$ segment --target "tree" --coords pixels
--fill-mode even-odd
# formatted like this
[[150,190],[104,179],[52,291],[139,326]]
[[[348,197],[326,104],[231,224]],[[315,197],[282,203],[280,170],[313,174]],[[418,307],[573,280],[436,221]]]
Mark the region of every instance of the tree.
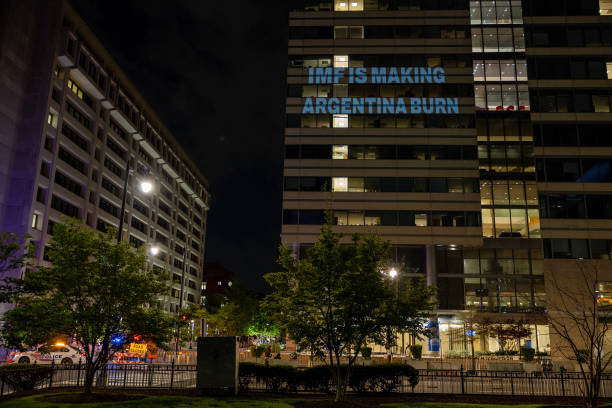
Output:
[[9,272],[31,267],[31,261],[35,256],[35,245],[29,240],[30,236],[26,234],[22,237],[12,233],[4,233],[0,235],[0,275],[4,277]]
[[270,338],[280,336],[280,331],[278,327],[275,323],[270,317],[269,314],[258,306],[248,327],[247,332],[249,336],[262,336]]
[[[362,347],[368,338],[383,338],[388,326],[399,327],[413,327],[415,331],[422,330],[427,316],[423,311],[431,307],[430,300],[433,291],[424,287],[411,293],[412,297],[395,297],[392,289],[384,280],[381,270],[390,247],[389,243],[374,235],[354,236],[348,245],[340,245],[341,235],[333,233],[328,213],[328,222],[322,227],[319,239],[301,260],[295,259],[289,247],[281,246],[278,261],[285,271],[267,274],[265,278],[276,291],[265,298],[266,308],[297,343],[310,349],[312,354],[325,356],[324,362],[330,370],[336,390],[336,402],[344,399],[352,367]],[[394,308],[398,314],[391,320],[388,311]],[[346,367],[341,364],[343,358],[347,359]]]
[[555,295],[548,298],[548,318],[551,335],[557,337],[559,341],[556,347],[557,351],[566,358],[573,359],[579,362],[582,384],[581,390],[587,407],[594,408],[598,406],[598,400],[601,388],[601,378],[612,362],[612,353],[609,348],[610,340],[606,335],[610,322],[609,308],[610,302],[610,294],[604,292],[599,279],[599,264],[595,261],[581,261],[576,261],[576,270],[571,271],[571,276],[563,276],[559,270],[545,279]]
[[138,333],[160,345],[171,338],[172,321],[157,305],[157,298],[166,292],[166,273],[156,272],[149,267],[143,250],[136,250],[127,243],[115,243],[115,232],[111,230],[103,234],[86,229],[79,221],[71,220],[64,224],[59,223],[54,226],[53,237],[47,250],[52,267],[30,268],[22,279],[8,279],[0,289],[2,300],[16,303],[16,307],[4,314],[4,319],[11,324],[3,329],[2,336],[6,343],[16,346],[42,344],[57,336],[72,336],[85,353],[85,393],[90,395],[95,374],[100,368],[105,367],[114,354],[111,340],[118,336],[124,336],[128,333]]
[[248,334],[248,328],[253,318],[258,302],[253,293],[247,290],[239,283],[235,283],[229,290],[227,295],[220,307],[212,309],[208,311],[208,323],[215,332],[221,335],[232,336],[243,336]]
[[[185,343],[192,341],[193,337],[197,337],[197,333],[201,333],[201,319],[207,316],[206,309],[194,303],[190,303],[185,307],[182,308],[180,312],[175,318],[175,322],[176,326],[179,330],[179,342],[182,346]],[[193,319],[193,326],[191,322]]]

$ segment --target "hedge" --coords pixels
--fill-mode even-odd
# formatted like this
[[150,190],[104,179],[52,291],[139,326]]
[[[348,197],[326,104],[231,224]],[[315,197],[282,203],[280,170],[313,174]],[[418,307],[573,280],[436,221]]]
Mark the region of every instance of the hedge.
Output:
[[49,366],[34,365],[28,364],[9,364],[7,365],[0,366],[0,380],[11,387],[16,391],[20,391],[33,390],[49,378],[51,374],[51,367]]
[[[262,364],[250,363],[239,363],[239,379],[241,391],[247,391],[257,384],[264,386],[266,391],[278,393],[292,393],[300,390],[313,392],[332,393],[334,389],[330,370],[325,366],[320,366],[299,370],[295,366],[273,365],[267,366]],[[394,392],[398,391],[404,377],[408,378],[408,383],[413,387],[418,384],[419,378],[418,371],[409,365],[403,364],[382,364],[380,365],[358,366],[353,367],[349,382],[349,386],[356,392],[360,393],[379,392]]]

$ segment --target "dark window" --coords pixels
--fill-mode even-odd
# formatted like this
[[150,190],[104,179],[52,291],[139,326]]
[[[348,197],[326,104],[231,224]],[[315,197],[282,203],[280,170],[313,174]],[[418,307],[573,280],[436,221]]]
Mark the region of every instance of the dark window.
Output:
[[66,102],[66,111],[72,115],[79,123],[89,130],[91,130],[91,123],[89,119],[76,108],[71,104],[68,102]]
[[82,186],[78,183],[61,172],[56,170],[54,182],[61,186],[70,191],[78,196],[82,196]]
[[85,163],[80,160],[75,156],[66,150],[61,146],[58,153],[58,157],[65,162],[75,169],[85,175]]
[[79,217],[79,208],[62,199],[55,195],[52,195],[51,204],[51,208],[52,208],[70,217]]

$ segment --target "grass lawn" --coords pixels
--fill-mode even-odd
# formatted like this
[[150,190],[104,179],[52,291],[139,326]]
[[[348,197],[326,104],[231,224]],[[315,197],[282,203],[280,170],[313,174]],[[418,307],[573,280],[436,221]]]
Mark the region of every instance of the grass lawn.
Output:
[[129,401],[88,402],[86,403],[64,403],[49,401],[51,394],[37,395],[14,399],[0,403],[1,408],[104,408],[108,407],[145,408],[239,408],[293,408],[293,406],[278,400],[262,400],[243,398],[238,397],[234,398],[218,398],[192,397],[168,396],[147,396]]
[[[84,402],[82,394],[74,393],[40,394],[7,400],[0,403],[0,408],[104,408],[108,407],[143,408],[295,408],[320,407],[328,407],[331,402],[318,399],[273,399],[238,397],[217,398],[182,396],[155,396],[139,394],[131,395],[119,392],[106,394],[102,397],[98,396],[91,401]],[[524,405],[501,405],[439,402],[403,402],[383,403],[379,407],[391,408],[506,408],[510,407],[519,408],[530,408],[551,407],[555,405],[538,404]],[[342,405],[342,408],[353,406],[350,402]],[[363,401],[360,402],[356,407],[363,407]],[[100,402],[100,398],[106,399]],[[378,407],[378,403],[372,405]],[[607,404],[601,406],[612,406]]]

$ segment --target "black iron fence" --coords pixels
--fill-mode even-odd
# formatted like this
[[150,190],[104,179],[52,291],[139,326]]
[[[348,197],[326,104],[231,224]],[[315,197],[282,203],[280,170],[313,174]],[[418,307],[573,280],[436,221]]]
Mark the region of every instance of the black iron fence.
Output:
[[[179,365],[172,363],[164,365],[142,365],[110,364],[96,373],[93,384],[97,388],[133,389],[138,388],[183,389],[195,389],[196,381],[196,365]],[[39,389],[70,387],[84,387],[86,373],[84,364],[75,364],[73,365],[51,365],[49,375],[35,386]],[[0,380],[0,396],[16,391],[10,385]]]
[[[397,384],[393,391],[401,393],[432,394],[472,394],[534,396],[582,396],[585,385],[581,373],[573,372],[505,372],[450,370],[419,370],[419,380],[415,387],[411,385],[408,377],[398,377],[393,380]],[[166,365],[109,365],[95,374],[94,387],[104,389],[194,389],[196,385],[196,365],[186,365],[168,364]],[[268,378],[264,376],[248,378],[240,376],[240,390],[254,392],[262,391],[271,392],[318,393],[333,392],[333,384],[296,384],[290,387],[279,386],[279,382],[288,380],[277,376]],[[40,389],[84,386],[85,376],[85,365],[76,365],[52,365],[48,377],[35,386]],[[612,374],[607,374],[602,377],[600,397],[612,398]],[[15,392],[10,385],[0,381],[0,396]],[[385,384],[373,385],[369,391],[384,391]]]

